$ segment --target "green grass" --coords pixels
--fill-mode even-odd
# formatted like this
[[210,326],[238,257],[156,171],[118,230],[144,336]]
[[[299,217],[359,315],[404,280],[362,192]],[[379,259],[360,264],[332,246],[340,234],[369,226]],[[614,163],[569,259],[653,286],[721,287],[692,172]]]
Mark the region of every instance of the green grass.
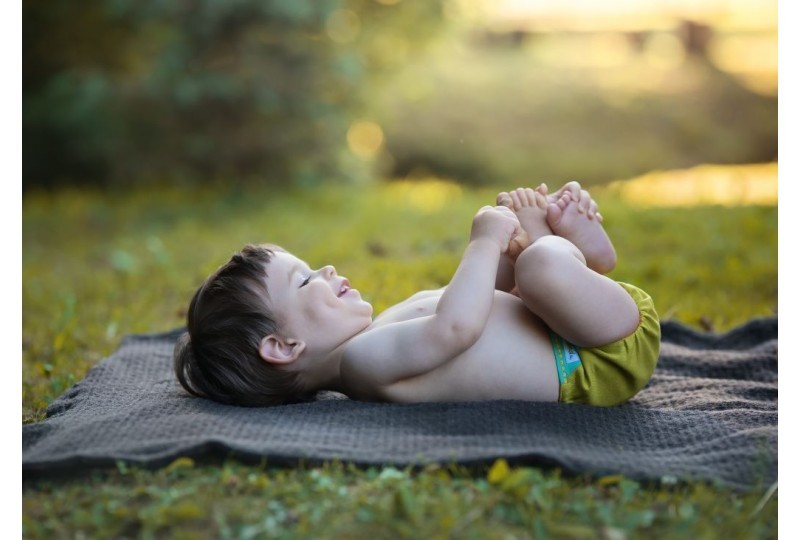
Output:
[[[64,190],[55,194],[27,193],[23,201],[23,424],[43,419],[45,406],[118,346],[123,334],[166,330],[182,325],[189,298],[202,279],[244,243],[267,241],[283,245],[315,266],[333,262],[379,311],[421,289],[444,285],[457,265],[475,209],[493,201],[495,190],[460,189],[438,183],[402,188],[380,185],[279,192],[257,187],[246,193],[219,188],[184,191],[177,188],[109,193]],[[777,536],[777,494],[762,499],[768,486],[744,493],[705,483],[642,485],[623,478],[561,478],[557,471],[523,468],[480,470],[433,468],[415,472],[390,469],[359,470],[343,465],[281,469],[230,462],[201,466],[185,460],[159,472],[121,469],[77,478],[26,481],[23,487],[23,535],[30,538],[89,537],[393,537],[548,537],[557,538],[692,537],[771,538]],[[611,277],[636,283],[652,293],[661,316],[721,332],[756,316],[773,316],[777,308],[777,207],[634,208],[601,192],[596,193],[621,261]]]
[[218,465],[197,466],[185,459],[157,472],[126,469],[70,481],[42,481],[23,499],[23,526],[26,537],[51,538],[71,537],[278,538],[587,538],[777,538],[775,497],[765,501],[761,493],[739,494],[701,483],[653,487],[618,477],[565,479],[556,471],[543,471],[532,468],[511,468],[507,474],[498,474],[503,462],[488,471],[434,466],[418,471],[383,468],[359,469],[338,463],[313,468],[279,469],[228,462]]

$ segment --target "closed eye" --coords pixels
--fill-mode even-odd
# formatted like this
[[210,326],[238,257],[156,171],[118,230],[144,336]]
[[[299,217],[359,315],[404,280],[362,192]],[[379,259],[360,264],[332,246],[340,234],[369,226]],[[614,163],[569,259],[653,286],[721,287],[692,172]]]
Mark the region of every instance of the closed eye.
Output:
[[300,288],[304,287],[306,285],[310,282],[311,276],[309,276],[301,283]]

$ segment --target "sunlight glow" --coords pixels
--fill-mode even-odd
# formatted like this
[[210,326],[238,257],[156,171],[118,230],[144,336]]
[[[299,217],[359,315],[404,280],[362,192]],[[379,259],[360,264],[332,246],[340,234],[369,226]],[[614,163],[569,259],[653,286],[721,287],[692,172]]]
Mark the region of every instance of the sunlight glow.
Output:
[[461,186],[453,182],[432,178],[420,180],[400,180],[391,182],[386,188],[391,199],[399,204],[403,204],[419,210],[425,213],[434,213],[462,198],[463,191]]
[[645,58],[653,67],[666,70],[676,68],[684,62],[686,55],[685,47],[678,37],[671,33],[665,33],[657,33],[650,37],[645,44],[644,53]]
[[642,206],[678,207],[711,205],[734,206],[745,206],[750,205],[773,206],[777,205],[778,195],[778,164],[774,163],[726,166],[720,165],[704,165],[685,170],[654,172],[629,180],[614,182],[598,190],[613,197],[620,197],[630,204]]
[[752,90],[763,93],[777,94],[778,78],[778,35],[765,35],[763,36],[744,36],[716,37],[711,43],[709,51],[709,57],[719,68],[732,74],[741,80],[743,84]]
[[662,70],[674,69],[682,64],[690,52],[704,54],[720,69],[734,76],[749,90],[770,96],[777,95],[778,68],[778,0],[772,0],[625,0],[558,0],[449,0],[446,11],[450,19],[465,25],[501,34],[525,36],[527,48],[543,62],[563,67],[608,69],[637,62],[640,52],[650,67]]
[[778,1],[773,0],[648,0],[644,3],[640,0],[561,0],[557,2],[550,0],[450,0],[455,5],[449,11],[473,21],[481,20],[498,29],[523,23],[541,30],[615,31],[631,31],[645,29],[668,29],[676,20],[688,19],[712,25],[719,29],[729,31],[777,30]]

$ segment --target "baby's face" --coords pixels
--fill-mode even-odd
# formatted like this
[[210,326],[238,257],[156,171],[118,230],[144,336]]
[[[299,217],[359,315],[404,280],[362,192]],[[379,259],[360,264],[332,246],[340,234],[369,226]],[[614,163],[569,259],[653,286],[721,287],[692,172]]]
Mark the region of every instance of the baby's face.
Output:
[[348,280],[338,275],[331,265],[313,271],[305,262],[286,252],[276,252],[268,265],[266,281],[269,293],[269,303],[281,326],[284,337],[303,340],[309,350],[330,351],[365,329],[372,321],[372,306],[361,298],[360,293],[350,285]]

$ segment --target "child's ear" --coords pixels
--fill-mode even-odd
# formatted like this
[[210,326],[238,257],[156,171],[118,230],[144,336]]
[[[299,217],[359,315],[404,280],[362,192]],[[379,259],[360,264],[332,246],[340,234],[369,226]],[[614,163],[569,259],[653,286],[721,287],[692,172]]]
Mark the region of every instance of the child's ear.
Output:
[[259,349],[259,354],[264,361],[274,364],[288,364],[293,362],[298,358],[305,348],[305,343],[301,341],[293,339],[286,339],[273,334],[262,339]]

